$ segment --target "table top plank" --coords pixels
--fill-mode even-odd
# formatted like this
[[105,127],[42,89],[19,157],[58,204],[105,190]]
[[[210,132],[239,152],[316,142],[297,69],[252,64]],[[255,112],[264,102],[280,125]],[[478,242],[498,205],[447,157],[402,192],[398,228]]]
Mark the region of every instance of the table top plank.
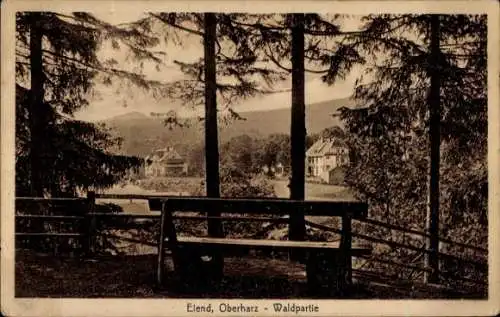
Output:
[[275,214],[284,215],[299,212],[312,216],[343,216],[348,215],[354,218],[366,218],[368,207],[366,203],[355,201],[310,201],[268,198],[264,199],[251,198],[220,198],[198,197],[197,196],[189,197],[184,196],[182,197],[149,197],[149,205],[151,210],[160,210],[163,202],[170,211],[177,212],[206,212],[211,211],[223,213],[242,214]]

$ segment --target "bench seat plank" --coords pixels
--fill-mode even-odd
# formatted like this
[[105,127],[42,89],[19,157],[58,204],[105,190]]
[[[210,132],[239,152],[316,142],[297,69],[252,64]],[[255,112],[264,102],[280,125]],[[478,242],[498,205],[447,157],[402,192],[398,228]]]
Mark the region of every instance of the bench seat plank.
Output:
[[[345,251],[340,248],[340,243],[338,242],[297,241],[283,240],[265,240],[261,239],[257,240],[251,239],[233,239],[221,238],[199,237],[178,237],[177,245],[182,246],[198,247],[203,248],[209,247],[226,248],[251,249],[281,249],[286,250],[297,249],[301,249],[319,251],[340,252]],[[369,254],[371,249],[361,246],[352,245],[350,253],[353,254]]]

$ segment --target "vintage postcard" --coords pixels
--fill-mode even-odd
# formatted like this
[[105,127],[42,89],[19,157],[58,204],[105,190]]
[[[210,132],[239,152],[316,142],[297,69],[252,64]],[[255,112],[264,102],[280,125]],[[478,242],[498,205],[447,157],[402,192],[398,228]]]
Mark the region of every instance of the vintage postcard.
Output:
[[1,11],[1,311],[6,316],[444,316],[497,315],[500,311],[498,235],[500,126],[499,100],[499,4],[494,1],[106,1],[3,1]]

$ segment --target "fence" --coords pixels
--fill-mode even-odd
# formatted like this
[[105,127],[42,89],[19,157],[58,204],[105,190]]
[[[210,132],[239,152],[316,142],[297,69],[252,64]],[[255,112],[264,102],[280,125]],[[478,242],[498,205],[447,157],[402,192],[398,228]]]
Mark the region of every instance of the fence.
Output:
[[[432,272],[430,268],[424,266],[424,254],[431,252],[425,249],[424,239],[428,234],[371,219],[354,220],[353,227],[358,223],[358,228],[364,225],[376,226],[377,228],[400,232],[418,237],[412,240],[421,242],[420,246],[409,244],[373,236],[353,230],[352,237],[358,241],[366,241],[370,242],[375,252],[370,256],[360,256],[367,261],[361,267],[352,271],[361,275],[369,275],[376,272],[376,277],[390,281],[395,279],[415,285],[424,277],[414,273]],[[440,262],[440,286],[449,288],[455,291],[469,294],[473,297],[482,297],[486,295],[488,284],[488,267],[487,263],[488,249],[456,242],[448,239],[440,239],[440,251],[445,244],[472,251],[480,260],[467,258],[439,251],[438,258]],[[335,233],[341,233],[338,229],[323,225],[306,221],[306,224],[313,228]],[[405,252],[413,256],[405,256],[406,261],[394,260],[395,256],[390,256],[390,251]],[[376,269],[376,263],[385,265],[385,270]],[[378,251],[381,246],[388,246],[388,252]],[[450,263],[454,263],[453,270],[444,270]],[[383,275],[392,271],[394,275]],[[371,270],[365,267],[372,266]],[[403,276],[406,271],[407,277]],[[405,257],[400,255],[399,258]]]
[[[153,197],[169,197],[167,196],[135,195],[96,195],[90,192],[87,198],[56,198],[46,199],[42,198],[20,197],[16,198],[16,239],[29,239],[33,237],[42,238],[71,239],[78,240],[83,254],[92,256],[95,252],[97,237],[112,238],[156,247],[156,243],[150,240],[129,238],[105,233],[99,230],[97,223],[104,222],[111,228],[119,228],[127,230],[144,227],[145,223],[153,224],[159,222],[160,214],[132,214],[101,212],[96,208],[96,199],[146,200]],[[353,237],[359,241],[369,241],[374,249],[373,255],[360,257],[360,263],[352,272],[370,280],[394,281],[396,275],[386,274],[390,272],[397,273],[396,279],[401,282],[408,282],[415,286],[420,279],[420,274],[431,270],[424,266],[423,255],[429,252],[425,249],[424,238],[429,236],[425,233],[372,219],[354,220],[359,224],[353,223]],[[462,249],[464,254],[472,253],[476,255],[476,259],[467,258],[439,251],[438,255],[443,269],[440,273],[442,287],[461,288],[466,293],[472,292],[478,296],[484,296],[487,292],[487,282],[488,268],[487,261],[488,249],[457,242],[447,239],[441,239],[439,244],[452,246]],[[422,241],[421,245],[406,243],[368,234],[361,229],[367,225],[382,230],[397,232],[413,237],[413,242]],[[222,216],[217,218],[226,221],[238,221],[242,220],[258,222],[277,223],[288,223],[288,218],[244,217],[232,217]],[[39,214],[24,214],[18,210],[24,202],[38,207],[47,204],[52,208],[38,209]],[[339,229],[325,225],[306,221],[307,225],[311,228],[338,234],[342,233]],[[39,225],[42,223],[64,223],[73,224],[64,231],[59,227],[50,227],[50,233]],[[38,224],[34,230],[20,231],[17,226],[20,222],[34,221]],[[198,215],[178,215],[174,218],[195,221],[205,221],[207,217]],[[463,275],[452,271],[460,272],[462,267],[466,268]],[[450,264],[453,270],[445,270]]]
[[[141,215],[106,212],[99,212],[96,208],[96,198],[115,198],[98,195],[90,191],[87,198],[50,198],[16,197],[16,243],[20,240],[35,240],[35,244],[39,245],[43,243],[49,244],[53,242],[55,252],[59,251],[60,240],[64,239],[75,248],[89,257],[95,253],[96,245],[96,238],[101,234],[97,225],[100,219],[114,227],[130,229],[127,223],[133,223],[140,219],[159,220],[160,216],[147,214]],[[135,195],[126,195],[120,199],[147,199],[148,196]],[[127,239],[131,242],[147,244],[151,246],[157,246],[155,244],[133,239]],[[22,209],[27,209],[29,213],[24,213]],[[126,237],[113,237],[126,240]],[[103,234],[110,238],[114,236]],[[23,246],[22,242],[17,244]]]

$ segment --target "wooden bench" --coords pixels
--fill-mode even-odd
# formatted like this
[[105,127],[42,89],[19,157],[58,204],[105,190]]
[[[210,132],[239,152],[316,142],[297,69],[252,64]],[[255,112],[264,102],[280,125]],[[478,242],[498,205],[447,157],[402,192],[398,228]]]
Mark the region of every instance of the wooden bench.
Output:
[[[249,250],[269,250],[282,252],[299,251],[306,266],[308,284],[310,289],[315,290],[326,288],[330,294],[344,293],[352,281],[351,273],[353,256],[370,254],[371,250],[365,247],[352,246],[351,220],[355,218],[365,218],[367,214],[367,204],[357,202],[307,201],[299,201],[279,199],[231,199],[196,197],[171,197],[167,198],[150,198],[150,209],[155,210],[161,209],[161,229],[158,247],[157,282],[162,286],[164,279],[165,248],[171,250],[175,274],[184,278],[201,278],[202,267],[196,265],[203,256],[240,256],[247,254]],[[173,212],[207,212],[216,211],[222,214],[240,215],[244,214],[259,215],[257,214],[289,216],[293,213],[301,212],[310,217],[319,216],[340,217],[342,225],[342,234],[340,242],[333,242],[245,239],[236,239],[209,237],[188,237],[178,236],[176,231]]]

